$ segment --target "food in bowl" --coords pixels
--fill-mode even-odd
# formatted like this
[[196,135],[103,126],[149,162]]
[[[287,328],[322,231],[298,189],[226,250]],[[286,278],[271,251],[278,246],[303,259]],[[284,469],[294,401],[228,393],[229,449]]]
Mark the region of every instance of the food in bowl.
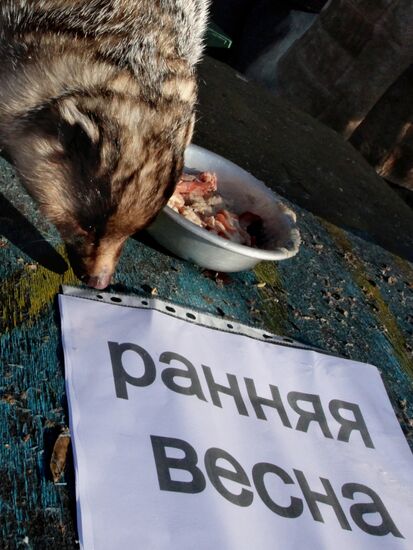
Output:
[[262,218],[258,215],[248,211],[242,213],[238,215],[233,211],[233,205],[219,194],[217,190],[217,177],[215,173],[209,172],[200,172],[191,174],[184,173],[181,177],[172,196],[168,202],[168,206],[191,222],[219,236],[236,243],[255,248],[262,226]]
[[235,272],[250,269],[262,260],[273,261],[285,260],[297,254],[300,244],[300,237],[294,212],[282,202],[279,196],[251,174],[227,159],[191,143],[185,153],[185,164],[184,173],[189,174],[197,174],[207,172],[217,175],[217,184],[219,193],[231,207],[232,211],[239,215],[248,211],[259,216],[262,222],[262,228],[259,232],[256,246],[246,246],[222,237],[190,221],[169,206],[164,208],[147,231],[161,246],[177,256],[210,270],[225,272]]

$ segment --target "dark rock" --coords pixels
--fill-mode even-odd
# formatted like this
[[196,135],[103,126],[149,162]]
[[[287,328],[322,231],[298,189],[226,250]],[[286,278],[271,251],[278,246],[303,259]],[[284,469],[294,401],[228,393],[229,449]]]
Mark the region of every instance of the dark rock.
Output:
[[375,172],[360,154],[337,133],[257,85],[250,82],[227,66],[207,57],[199,67],[200,83],[200,106],[194,141],[199,144],[224,156],[245,168],[272,188],[298,205],[325,219],[385,248],[413,260],[413,218],[411,209]]

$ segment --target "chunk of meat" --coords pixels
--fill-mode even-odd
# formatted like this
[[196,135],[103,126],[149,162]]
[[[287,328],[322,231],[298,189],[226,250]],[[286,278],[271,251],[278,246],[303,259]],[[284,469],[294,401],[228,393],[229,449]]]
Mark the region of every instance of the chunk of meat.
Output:
[[203,228],[231,241],[248,246],[256,246],[257,233],[262,227],[262,218],[256,214],[248,212],[238,215],[232,211],[230,206],[217,191],[217,178],[215,174],[208,172],[202,172],[197,174],[183,174],[177,185],[174,193],[168,203],[170,207],[190,221]]
[[217,190],[217,179],[215,174],[207,172],[203,172],[195,175],[187,174],[183,174],[176,187],[175,193],[182,194],[189,194],[193,193],[201,195],[205,195],[213,192]]

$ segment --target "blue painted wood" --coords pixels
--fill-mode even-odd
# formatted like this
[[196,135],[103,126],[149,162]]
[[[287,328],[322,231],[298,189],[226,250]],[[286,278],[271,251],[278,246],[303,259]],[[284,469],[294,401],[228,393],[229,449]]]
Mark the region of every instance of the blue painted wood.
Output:
[[[198,267],[156,249],[147,241],[129,239],[122,256],[112,290],[144,295],[156,292],[159,297],[200,310],[271,330],[346,357],[375,364],[379,367],[396,412],[409,443],[412,447],[413,386],[412,367],[413,329],[413,267],[381,248],[327,224],[309,213],[293,205],[298,214],[303,243],[299,254],[293,259],[275,264],[263,264],[254,271],[216,278]],[[69,463],[61,485],[53,485],[48,468],[52,446],[62,427],[68,424],[64,386],[62,354],[56,295],[62,283],[77,283],[70,271],[55,274],[50,267],[60,270],[65,261],[58,234],[35,211],[30,200],[16,183],[10,168],[2,163],[3,193],[3,214],[0,220],[0,235],[7,235],[0,242],[0,295],[2,328],[0,338],[0,548],[76,548],[76,540],[73,483],[73,471]],[[43,250],[39,255],[39,240]]]

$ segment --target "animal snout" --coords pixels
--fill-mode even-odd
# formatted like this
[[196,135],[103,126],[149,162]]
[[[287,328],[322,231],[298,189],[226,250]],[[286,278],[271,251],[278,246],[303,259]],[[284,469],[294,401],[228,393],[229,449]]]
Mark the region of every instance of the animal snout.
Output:
[[125,238],[115,240],[113,239],[103,239],[96,248],[92,246],[80,248],[68,245],[69,258],[76,275],[86,284],[90,287],[101,290],[105,289],[111,282],[112,276],[114,273],[124,244]]
[[105,289],[111,282],[112,274],[109,270],[105,270],[95,275],[86,275],[85,280],[86,284],[90,287],[101,290]]

